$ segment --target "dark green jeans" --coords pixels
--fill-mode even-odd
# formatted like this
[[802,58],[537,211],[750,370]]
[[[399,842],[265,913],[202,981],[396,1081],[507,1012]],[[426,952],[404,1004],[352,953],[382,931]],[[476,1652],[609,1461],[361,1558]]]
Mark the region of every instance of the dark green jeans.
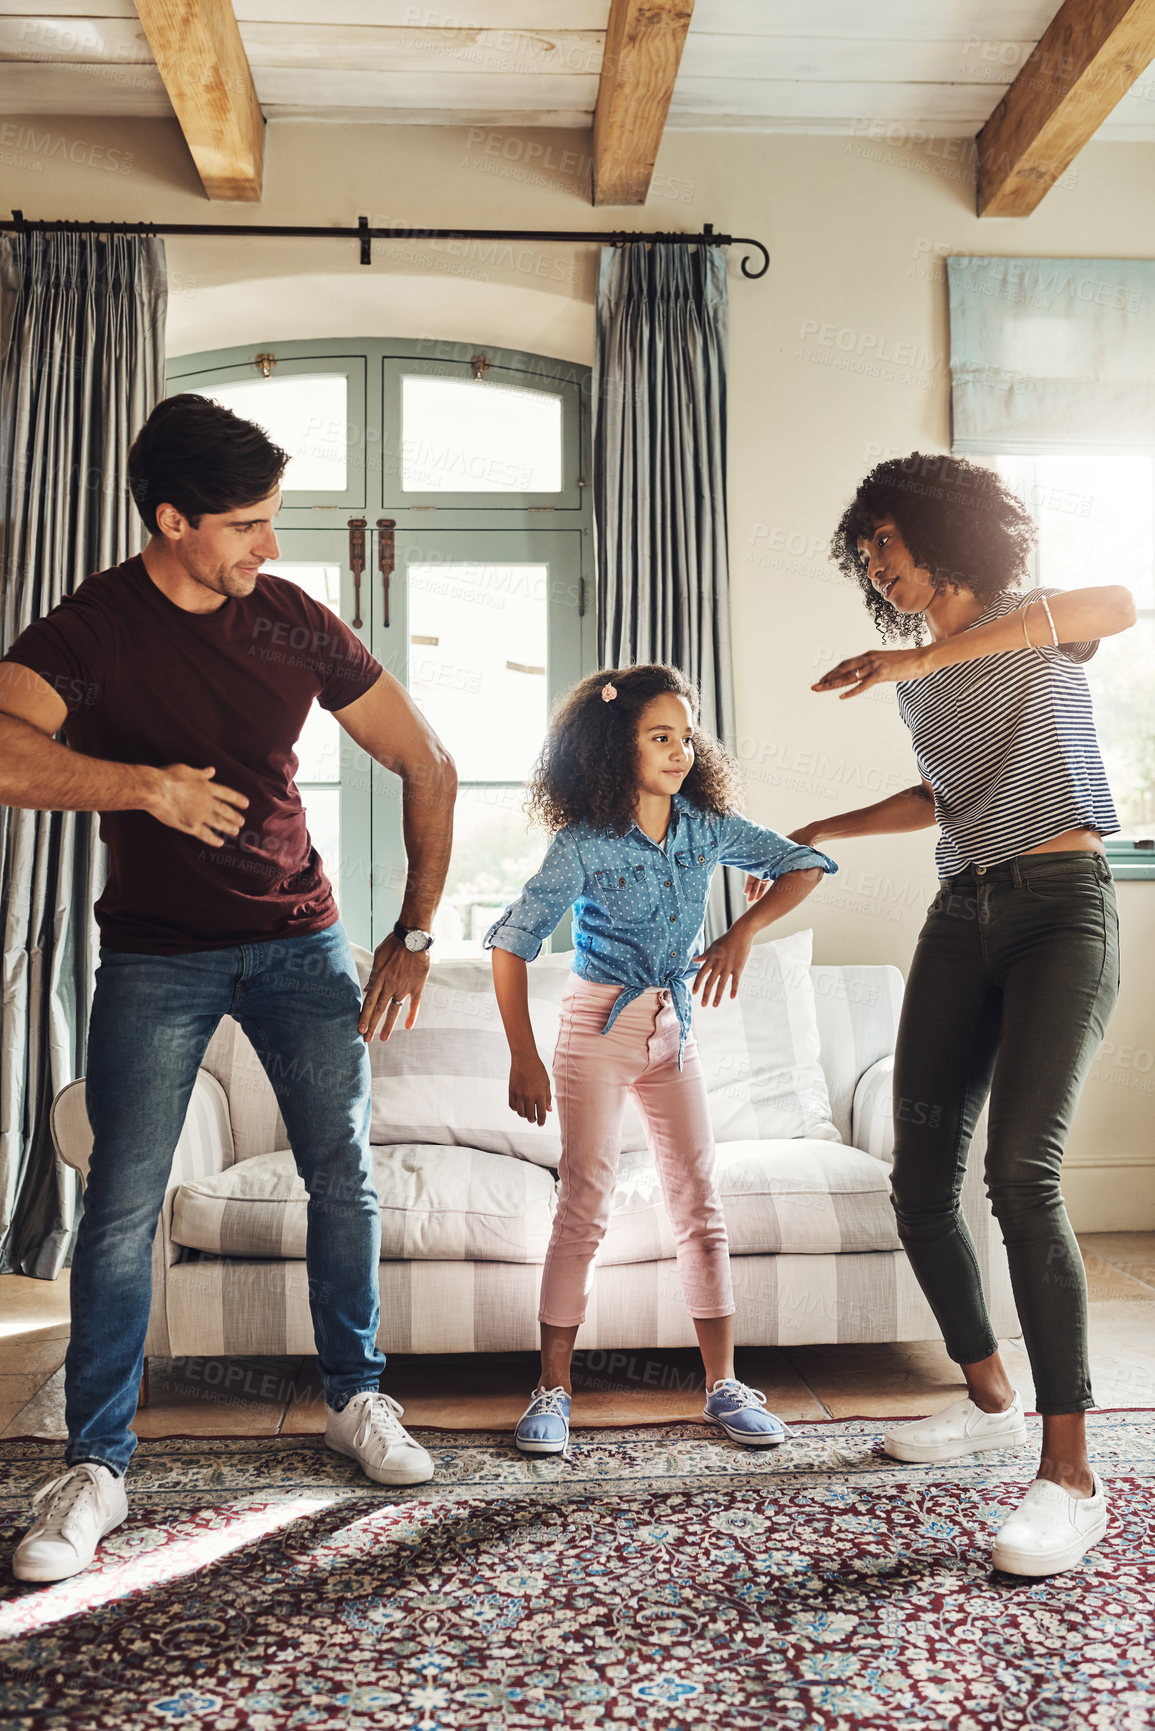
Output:
[[1026,855],[944,879],[927,915],[912,962],[898,1031],[894,1083],[895,1135],[892,1193],[899,1235],[954,1361],[966,1365],[998,1350],[983,1296],[975,1249],[959,1207],[968,1146],[985,1099],[990,1099],[985,1182],[1002,1235],[1041,1414],[1083,1412],[1093,1405],[1087,1354],[1086,1288],[1081,1256],[1059,1190],[1061,1159],[1083,1081],[1102,1038],[1119,989],[1118,930],[1114,887],[1105,858],[1090,851]]

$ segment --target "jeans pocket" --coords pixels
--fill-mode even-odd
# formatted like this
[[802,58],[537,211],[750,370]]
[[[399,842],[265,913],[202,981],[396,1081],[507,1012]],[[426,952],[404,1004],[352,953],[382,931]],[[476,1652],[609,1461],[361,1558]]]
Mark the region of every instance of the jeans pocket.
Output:
[[1100,902],[1103,884],[1093,868],[1080,868],[1073,871],[1068,869],[1029,871],[1024,874],[1022,887],[1031,899],[1056,904],[1068,902],[1074,905],[1087,902]]

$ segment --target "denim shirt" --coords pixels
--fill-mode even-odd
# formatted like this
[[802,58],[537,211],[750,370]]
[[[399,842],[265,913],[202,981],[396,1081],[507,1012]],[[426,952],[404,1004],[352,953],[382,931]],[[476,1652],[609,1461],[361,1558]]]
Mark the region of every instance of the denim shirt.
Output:
[[691,958],[700,953],[708,894],[713,873],[720,864],[739,868],[757,877],[773,879],[790,872],[817,867],[830,874],[839,868],[831,858],[735,814],[721,817],[704,812],[680,794],[674,794],[664,849],[634,823],[624,836],[581,822],[556,833],[540,869],[485,935],[484,948],[498,947],[531,961],[567,911],[574,909],[574,972],[584,979],[626,987],[616,1000],[602,1032],[608,1032],[621,1011],[648,988],[669,987],[681,1030],[679,1068],[693,1013],[689,985],[698,970]]

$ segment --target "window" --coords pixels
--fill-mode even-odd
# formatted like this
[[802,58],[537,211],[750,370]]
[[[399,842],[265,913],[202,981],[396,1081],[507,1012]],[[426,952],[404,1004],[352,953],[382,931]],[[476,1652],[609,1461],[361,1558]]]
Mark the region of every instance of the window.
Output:
[[1100,745],[1123,833],[1105,840],[1117,876],[1155,876],[1155,461],[1155,456],[1146,453],[1080,455],[1064,454],[1002,456],[994,460],[999,473],[1029,507],[1039,527],[1034,576],[1038,583],[1063,589],[1120,583],[1131,589],[1140,617],[1134,629],[1103,640],[1086,670],[1093,697]]
[[562,400],[559,394],[502,385],[487,379],[472,380],[405,374],[402,378],[402,489],[407,493],[446,492],[471,493],[557,494],[562,486]]

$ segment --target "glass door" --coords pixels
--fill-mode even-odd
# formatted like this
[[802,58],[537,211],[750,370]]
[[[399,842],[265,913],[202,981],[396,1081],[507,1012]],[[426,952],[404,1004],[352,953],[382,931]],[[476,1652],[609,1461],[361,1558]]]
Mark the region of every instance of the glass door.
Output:
[[[549,838],[528,827],[523,807],[527,781],[543,741],[552,697],[580,677],[580,533],[576,531],[397,530],[387,629],[383,624],[383,575],[376,574],[374,651],[410,693],[454,758],[460,781],[448,882],[435,925],[439,956],[480,954],[484,932],[539,864]],[[391,893],[374,901],[374,934],[379,942],[396,918],[404,885],[400,787],[396,778],[378,770],[373,802],[374,858]]]
[[[370,761],[340,726],[332,714],[314,703],[296,748],[298,768],[295,780],[304,804],[310,836],[322,859],[350,940],[361,945],[370,945],[372,872],[370,849]],[[262,567],[264,571],[299,584],[311,597],[339,616],[369,646],[367,594],[362,579],[361,612],[356,608],[356,587],[349,563],[349,535],[333,530],[277,529],[281,558]]]

